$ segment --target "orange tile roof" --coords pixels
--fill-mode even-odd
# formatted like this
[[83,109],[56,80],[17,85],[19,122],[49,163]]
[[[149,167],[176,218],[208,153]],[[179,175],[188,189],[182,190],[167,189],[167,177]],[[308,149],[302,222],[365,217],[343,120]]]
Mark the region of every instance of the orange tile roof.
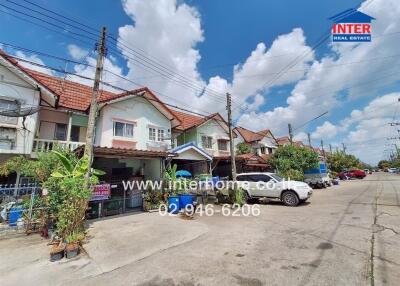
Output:
[[[93,87],[58,77],[46,74],[30,69],[26,68],[19,64],[17,60],[10,56],[0,48],[0,56],[2,56],[13,65],[15,66],[42,85],[58,97],[58,106],[79,111],[85,112],[89,109]],[[156,102],[160,103],[162,106],[172,114],[174,114],[160,99],[146,87],[135,89],[128,92],[120,93],[115,93],[103,90],[100,91],[100,97],[98,101],[101,103],[131,95],[136,94],[143,91]]]
[[173,111],[173,112],[177,118],[181,121],[181,125],[177,126],[176,129],[182,131],[184,131],[194,127],[196,127],[204,123],[210,119],[218,115],[217,113],[212,114],[208,116],[203,116],[191,114],[185,112],[174,110]]
[[267,129],[257,132],[252,131],[242,127],[239,126],[234,129],[234,130],[238,132],[243,138],[246,141],[244,142],[250,143],[256,141],[262,140],[268,133],[275,139],[275,138],[272,133],[269,129]]
[[282,145],[290,143],[290,140],[288,136],[284,136],[276,139],[278,144],[278,145]]

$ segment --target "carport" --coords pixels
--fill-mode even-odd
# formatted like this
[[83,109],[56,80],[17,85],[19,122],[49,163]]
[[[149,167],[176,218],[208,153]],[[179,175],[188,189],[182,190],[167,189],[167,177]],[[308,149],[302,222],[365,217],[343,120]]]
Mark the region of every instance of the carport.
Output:
[[[105,191],[99,198],[93,197],[90,204],[91,210],[89,215],[92,217],[98,217],[118,214],[131,211],[142,209],[142,191],[137,185],[148,180],[157,181],[162,179],[165,165],[165,160],[169,157],[174,156],[170,152],[129,149],[111,147],[93,147],[94,157],[93,168],[99,169],[107,173],[100,177],[101,190],[109,190],[108,195]],[[135,182],[134,188],[130,189],[124,190],[123,181]],[[79,155],[83,155],[84,145],[76,150]]]
[[177,155],[170,160],[171,165],[176,164],[178,170],[186,170],[190,172],[195,177],[201,174],[211,174],[211,165],[212,157],[206,152],[201,148],[197,146],[194,142],[190,142],[179,146],[169,151]]

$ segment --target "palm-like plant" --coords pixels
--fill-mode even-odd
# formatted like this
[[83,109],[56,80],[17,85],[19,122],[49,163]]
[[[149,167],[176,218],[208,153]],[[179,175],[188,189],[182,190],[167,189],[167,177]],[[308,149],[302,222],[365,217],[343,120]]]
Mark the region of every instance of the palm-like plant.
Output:
[[[52,151],[59,159],[62,164],[64,168],[63,172],[58,171],[54,171],[51,175],[52,177],[59,178],[63,178],[67,177],[72,178],[80,178],[84,176],[86,174],[89,167],[89,162],[88,157],[89,156],[85,155],[80,159],[78,161],[75,165],[73,161],[63,154],[57,151]],[[105,174],[105,172],[97,169],[91,168],[90,175],[100,176]]]

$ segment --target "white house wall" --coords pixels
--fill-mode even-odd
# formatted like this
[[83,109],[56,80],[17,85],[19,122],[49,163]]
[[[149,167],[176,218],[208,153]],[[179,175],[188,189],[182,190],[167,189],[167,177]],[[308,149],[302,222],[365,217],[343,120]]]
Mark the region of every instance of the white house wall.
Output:
[[[197,128],[197,142],[199,142],[199,146],[203,149],[209,154],[213,156],[229,155],[230,154],[229,149],[229,141],[227,151],[220,152],[218,149],[218,139],[224,139],[229,140],[229,136],[228,134],[222,126],[215,120],[211,120]],[[212,138],[212,148],[210,149],[203,147],[201,137],[205,135],[213,137]]]
[[[15,75],[2,65],[0,65],[0,98],[6,99],[17,100],[21,103],[22,106],[28,106],[32,107],[39,106],[40,102],[40,96],[39,91],[29,84]],[[0,154],[30,154],[32,149],[33,140],[36,129],[36,126],[38,117],[38,113],[26,117],[25,122],[26,130],[23,130],[23,118],[17,118],[16,124],[0,123],[0,127],[8,127],[16,129],[16,140],[14,148],[10,150],[10,145],[0,141]]]
[[42,139],[54,140],[55,129],[56,123],[64,124],[68,124],[69,120],[69,116],[66,112],[62,112],[44,109],[43,108],[40,112],[39,117],[39,138]]
[[[141,98],[131,98],[104,106],[101,110],[97,122],[95,144],[104,147],[113,147],[113,139],[118,140],[122,140],[127,142],[136,143],[136,149],[144,150],[148,150],[149,134],[148,127],[154,127],[164,129],[164,133],[166,137],[170,137],[171,127],[170,121],[149,102],[145,99]],[[113,122],[119,119],[135,123],[133,134],[133,138],[129,138],[113,137]],[[170,140],[165,140],[166,143],[170,144]]]

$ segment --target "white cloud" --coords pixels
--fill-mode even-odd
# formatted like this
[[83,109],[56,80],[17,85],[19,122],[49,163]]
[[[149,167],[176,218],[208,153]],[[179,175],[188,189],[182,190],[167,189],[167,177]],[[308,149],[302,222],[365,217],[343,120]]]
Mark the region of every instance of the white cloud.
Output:
[[[24,53],[20,51],[17,51],[15,54],[17,57],[31,62],[36,63],[40,65],[45,65],[44,61],[35,55],[27,55]],[[47,69],[21,60],[20,62],[18,63],[24,67],[46,74],[52,75],[54,73],[49,69]]]
[[74,44],[69,44],[67,47],[69,53],[73,59],[77,60],[81,60],[84,58],[88,55],[88,51]]
[[[266,122],[275,133],[284,133],[288,123],[304,122],[324,112],[332,109],[361,96],[374,96],[379,88],[395,82],[400,79],[400,75],[396,70],[400,62],[400,57],[394,57],[384,60],[367,61],[370,59],[389,56],[398,54],[399,38],[392,35],[384,36],[378,36],[400,30],[400,7],[396,0],[376,0],[364,9],[365,4],[361,5],[361,10],[377,19],[373,24],[373,40],[369,43],[343,43],[331,45],[331,53],[319,60],[314,62],[304,78],[297,83],[287,100],[287,105],[274,108],[273,110],[264,112],[251,112],[243,115],[239,118],[238,123],[245,126],[260,129],[266,128]],[[349,66],[349,62],[359,62]],[[337,92],[345,88],[345,92]]]
[[[396,127],[392,127],[388,124],[393,120],[394,115],[400,113],[400,104],[398,100],[400,97],[400,93],[391,93],[386,95],[375,98],[366,106],[361,110],[353,110],[350,115],[341,121],[338,125],[334,125],[327,121],[322,125],[317,127],[312,136],[314,139],[319,137],[330,139],[327,135],[331,132],[337,133],[342,133],[344,138],[343,141],[347,146],[349,152],[354,154],[362,160],[375,165],[379,160],[383,158],[383,153],[385,149],[392,147],[393,141],[386,139],[398,135]],[[325,130],[328,134],[324,134]]]
[[308,144],[308,137],[307,133],[303,132],[298,132],[300,133],[295,134],[293,138],[296,141],[301,141],[306,144]]
[[337,135],[338,131],[338,127],[337,127],[330,122],[329,121],[325,121],[323,125],[317,127],[315,131],[311,134],[311,138],[314,139],[329,139],[333,138]]

